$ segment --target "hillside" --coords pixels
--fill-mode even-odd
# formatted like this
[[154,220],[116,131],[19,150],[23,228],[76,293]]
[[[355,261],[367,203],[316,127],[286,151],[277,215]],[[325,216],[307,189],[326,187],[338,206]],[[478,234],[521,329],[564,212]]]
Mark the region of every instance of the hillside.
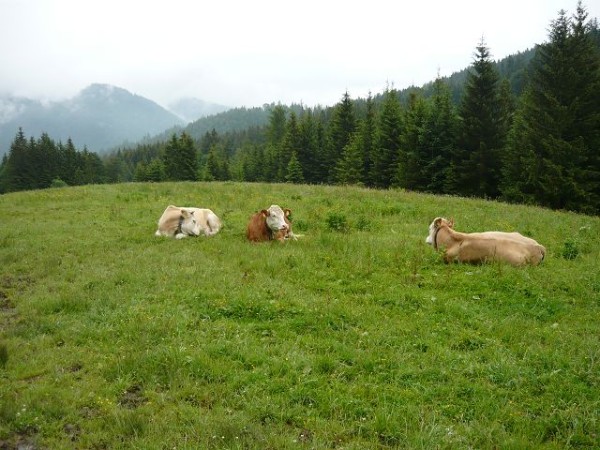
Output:
[[127,142],[136,142],[147,136],[154,135],[168,128],[184,125],[183,120],[152,101],[114,86],[99,84],[94,83],[69,100],[47,103],[23,98],[4,98],[0,100],[0,155],[7,153],[20,126],[28,136],[38,136],[45,132],[55,140],[66,142],[69,136],[78,148],[87,147],[88,151],[101,152]]
[[[600,218],[456,197],[423,195],[403,191],[298,185],[244,184],[228,182],[101,185],[14,193],[0,196],[0,414],[0,448],[299,448],[395,449],[400,448],[594,448],[600,435],[600,379],[597,364],[600,354],[600,273],[598,269]],[[540,241],[547,249],[547,259],[538,267],[515,268],[501,264],[476,266],[448,265],[424,241],[432,218],[454,216],[458,230],[515,229]],[[154,237],[157,219],[168,204],[211,207],[226,224],[217,237],[177,240]],[[305,236],[287,243],[249,244],[243,236],[249,214],[272,203],[291,208],[295,232]]]

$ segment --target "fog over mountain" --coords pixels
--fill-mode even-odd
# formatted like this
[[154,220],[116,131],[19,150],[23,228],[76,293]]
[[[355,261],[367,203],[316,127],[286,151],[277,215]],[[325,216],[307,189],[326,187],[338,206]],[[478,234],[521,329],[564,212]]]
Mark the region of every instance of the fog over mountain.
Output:
[[8,152],[18,130],[21,126],[27,138],[31,136],[38,138],[42,133],[46,133],[54,140],[65,142],[70,137],[77,148],[87,147],[88,150],[101,153],[127,142],[136,142],[145,137],[155,135],[173,127],[180,127],[200,117],[227,109],[223,106],[210,104],[199,100],[189,99],[174,104],[172,112],[150,100],[121,88],[105,84],[92,84],[73,98],[63,101],[45,102],[38,100],[12,96],[0,96],[0,155]]
[[195,98],[183,98],[168,104],[168,109],[187,123],[212,115],[227,111],[231,107],[208,102]]

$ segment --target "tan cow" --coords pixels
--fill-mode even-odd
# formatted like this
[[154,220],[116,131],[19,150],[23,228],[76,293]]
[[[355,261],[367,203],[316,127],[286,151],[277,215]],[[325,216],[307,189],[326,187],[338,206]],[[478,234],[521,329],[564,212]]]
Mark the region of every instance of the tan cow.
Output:
[[546,249],[534,240],[524,236],[517,232],[505,232],[495,231],[475,233],[462,233],[454,230],[454,221],[439,217],[429,225],[429,234],[425,241],[437,250],[443,249],[445,262],[481,263],[495,261],[502,261],[507,262],[514,266],[519,266],[527,264],[538,265],[544,258]]
[[252,216],[248,224],[246,234],[247,239],[254,242],[258,242],[272,240],[276,240],[283,242],[287,239],[292,238],[296,238],[292,231],[292,226],[289,218],[291,214],[291,210],[286,208],[284,209],[277,205],[271,205],[268,209],[264,209]]
[[212,210],[193,207],[178,207],[170,204],[163,213],[158,222],[158,228],[154,235],[160,236],[174,237],[180,239],[190,236],[201,236],[199,235],[212,236],[220,231],[222,224],[220,220]]

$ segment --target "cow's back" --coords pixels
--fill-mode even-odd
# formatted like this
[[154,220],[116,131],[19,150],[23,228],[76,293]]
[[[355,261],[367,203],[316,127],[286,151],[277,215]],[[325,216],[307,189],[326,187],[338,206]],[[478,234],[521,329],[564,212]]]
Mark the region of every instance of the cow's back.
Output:
[[539,243],[533,239],[525,236],[517,232],[486,231],[488,232],[484,232],[468,233],[474,237],[480,237],[486,239],[494,239],[507,240],[529,244],[539,245]]
[[482,238],[470,236],[462,241],[452,249],[448,249],[449,254],[452,258],[461,262],[472,263],[479,263],[499,261],[504,261],[514,266],[520,266],[528,264],[537,265],[543,260],[545,253],[544,247],[536,243],[534,244],[508,238]]

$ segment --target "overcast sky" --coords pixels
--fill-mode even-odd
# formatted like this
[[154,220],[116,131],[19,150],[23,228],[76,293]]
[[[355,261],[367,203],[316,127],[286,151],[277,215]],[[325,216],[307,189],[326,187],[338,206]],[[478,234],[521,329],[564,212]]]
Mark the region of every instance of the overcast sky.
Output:
[[[448,76],[470,65],[477,45],[483,37],[495,60],[547,41],[550,23],[562,8],[574,14],[577,0],[388,0],[339,1],[319,0],[286,1],[279,0],[0,0],[0,93],[53,100],[71,97],[91,83],[110,83],[165,105],[181,97],[192,97],[229,106],[257,106],[274,102],[329,106],[338,102],[346,90],[354,98],[380,93],[389,85],[399,89],[432,81],[437,75]],[[583,2],[591,17],[600,17],[600,0],[588,0]]]

